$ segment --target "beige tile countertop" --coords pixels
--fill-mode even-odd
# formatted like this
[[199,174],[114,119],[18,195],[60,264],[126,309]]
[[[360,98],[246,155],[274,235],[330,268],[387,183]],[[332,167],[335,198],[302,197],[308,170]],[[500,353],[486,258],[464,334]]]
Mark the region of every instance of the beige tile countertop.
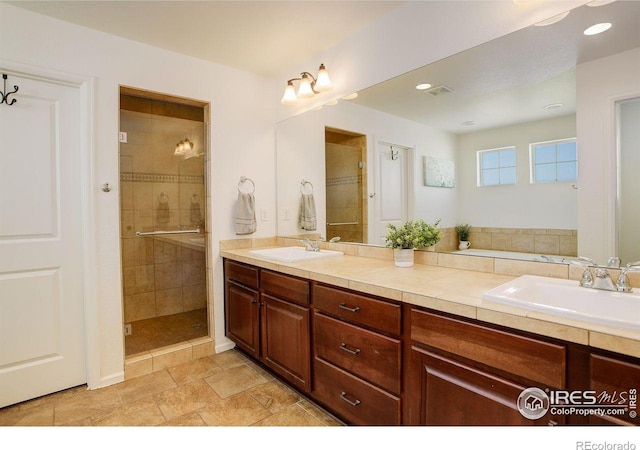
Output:
[[[345,255],[323,259],[292,263],[275,262],[257,257],[248,252],[269,246],[233,249],[221,246],[220,256],[264,268],[357,291],[507,327],[632,356],[640,358],[640,332],[632,330],[611,327],[544,314],[490,302],[482,298],[483,293],[515,278],[510,270],[501,271],[508,274],[488,272],[475,265],[478,260],[468,260],[473,270],[451,267],[450,255],[441,254],[443,262],[438,262],[439,253],[425,254],[427,263],[417,264],[410,268],[397,268],[391,259],[349,255],[345,250]],[[499,264],[508,264],[501,260]]]

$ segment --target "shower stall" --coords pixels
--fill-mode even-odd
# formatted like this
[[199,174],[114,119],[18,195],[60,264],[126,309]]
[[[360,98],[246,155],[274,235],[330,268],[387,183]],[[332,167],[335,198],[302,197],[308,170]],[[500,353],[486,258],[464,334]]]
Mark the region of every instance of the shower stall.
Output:
[[326,236],[327,240],[338,237],[344,242],[368,243],[367,222],[367,202],[365,186],[367,182],[366,159],[366,135],[326,127],[325,133],[326,209]]
[[122,87],[120,93],[120,128],[119,139],[122,277],[123,281],[125,354],[129,356],[208,335],[205,220],[206,216],[205,163],[207,148],[207,104]]

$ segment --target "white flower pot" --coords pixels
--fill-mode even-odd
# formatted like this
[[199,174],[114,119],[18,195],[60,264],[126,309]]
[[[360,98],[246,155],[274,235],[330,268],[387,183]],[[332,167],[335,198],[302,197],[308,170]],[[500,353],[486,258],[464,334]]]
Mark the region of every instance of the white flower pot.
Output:
[[414,249],[394,249],[394,258],[395,266],[400,267],[412,267],[414,264]]
[[468,241],[460,241],[459,243],[459,247],[457,247],[461,250],[464,250],[469,248],[470,246],[470,242]]

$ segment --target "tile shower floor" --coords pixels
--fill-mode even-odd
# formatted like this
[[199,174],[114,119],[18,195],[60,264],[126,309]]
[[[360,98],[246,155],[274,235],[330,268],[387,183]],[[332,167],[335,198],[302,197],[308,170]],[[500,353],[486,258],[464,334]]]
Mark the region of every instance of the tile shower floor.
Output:
[[104,388],[90,391],[81,386],[8,407],[0,409],[0,426],[253,426],[333,426],[342,424],[331,416],[287,387],[234,349],[129,380]]
[[207,316],[207,308],[203,308],[195,310],[171,315],[163,316],[131,322],[132,328],[132,334],[125,337],[125,355],[130,356],[136,354],[206,336],[208,335]]

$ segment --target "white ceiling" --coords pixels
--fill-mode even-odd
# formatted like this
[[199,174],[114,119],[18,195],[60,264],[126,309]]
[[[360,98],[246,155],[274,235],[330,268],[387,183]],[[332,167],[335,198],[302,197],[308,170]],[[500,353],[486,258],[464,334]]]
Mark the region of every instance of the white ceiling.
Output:
[[220,1],[104,1],[87,0],[83,1],[7,1],[6,3],[76,24],[158,47],[267,76],[278,76],[305,62],[402,5],[402,1]]
[[[596,7],[586,5],[575,9],[561,22],[546,27],[532,26],[363,90],[353,102],[443,130],[459,134],[575,113],[576,103],[575,68],[577,64],[635,48],[640,47],[640,1],[618,1],[607,5]],[[439,95],[435,97],[415,89],[416,85],[423,82],[450,87],[454,92]],[[610,22],[614,26],[608,31],[596,36],[584,36],[583,31],[589,26],[599,22]],[[555,103],[564,103],[560,109],[547,110],[542,107]],[[473,126],[461,125],[468,121],[478,122]]]
[[[575,112],[575,79],[573,68],[579,63],[640,46],[640,1],[619,1],[600,7],[583,6],[572,10],[568,17],[555,25],[525,29],[362,91],[356,103],[455,133],[461,133]],[[281,77],[328,49],[401,6],[404,1],[327,1],[184,1],[127,1],[36,1],[20,0],[6,3],[107,33],[270,77]],[[419,82],[448,85],[454,93],[433,97],[414,89]],[[605,19],[615,26],[603,35],[586,38],[581,34],[586,25]],[[565,107],[555,110],[543,110],[542,105],[563,102]],[[478,123],[473,127],[465,127],[460,123],[472,120]]]

